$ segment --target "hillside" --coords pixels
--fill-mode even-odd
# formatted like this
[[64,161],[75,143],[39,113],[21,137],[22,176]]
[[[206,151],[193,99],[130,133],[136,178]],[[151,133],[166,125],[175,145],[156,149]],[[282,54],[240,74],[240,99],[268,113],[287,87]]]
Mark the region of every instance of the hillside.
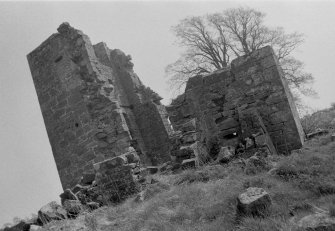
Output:
[[[295,151],[291,156],[277,156],[267,157],[267,162],[272,166],[266,165],[259,166],[245,164],[246,161],[236,160],[231,163],[223,165],[208,165],[195,169],[191,169],[172,175],[154,174],[153,178],[160,182],[148,186],[144,202],[136,202],[135,197],[130,198],[123,203],[116,206],[104,206],[90,213],[84,213],[74,220],[53,221],[40,230],[132,230],[231,230],[306,230],[298,227],[298,223],[302,226],[308,226],[314,218],[309,217],[307,222],[300,219],[308,215],[322,214],[335,216],[335,174],[334,170],[335,158],[333,154],[335,150],[335,142],[331,141],[330,134],[308,140],[302,149]],[[268,214],[262,217],[244,217],[237,219],[236,208],[236,197],[250,187],[260,187],[269,193],[272,203]],[[334,223],[335,219],[330,217],[328,221]],[[313,230],[332,230],[330,229],[309,229]]]

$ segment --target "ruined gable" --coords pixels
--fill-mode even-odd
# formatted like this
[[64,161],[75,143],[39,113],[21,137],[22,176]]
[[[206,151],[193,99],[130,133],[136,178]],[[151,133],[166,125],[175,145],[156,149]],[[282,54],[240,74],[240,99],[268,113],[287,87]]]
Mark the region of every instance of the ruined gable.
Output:
[[[169,118],[174,127],[178,130],[180,126],[195,118],[197,124],[199,141],[205,143],[213,137],[218,137],[222,145],[232,145],[236,146],[248,129],[253,129],[252,121],[245,121],[251,116],[242,116],[244,111],[254,109],[259,116],[258,120],[264,125],[264,129],[258,124],[258,129],[265,130],[264,132],[270,136],[274,147],[280,153],[287,153],[302,146],[304,136],[296,108],[281,69],[271,47],[265,47],[254,52],[248,56],[243,56],[233,60],[230,68],[220,70],[206,76],[196,76],[188,80],[184,95],[180,96],[167,107],[169,114]],[[250,124],[244,128],[242,124]]]

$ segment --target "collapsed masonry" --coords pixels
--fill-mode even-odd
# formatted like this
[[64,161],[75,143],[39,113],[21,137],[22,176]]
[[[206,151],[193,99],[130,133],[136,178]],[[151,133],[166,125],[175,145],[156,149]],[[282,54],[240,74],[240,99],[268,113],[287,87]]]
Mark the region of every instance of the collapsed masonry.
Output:
[[138,170],[139,161],[143,166],[160,165],[171,160],[191,166],[197,165],[207,161],[211,143],[215,137],[219,145],[239,147],[259,146],[266,147],[272,153],[288,153],[291,149],[301,148],[303,141],[303,132],[294,103],[288,88],[282,76],[281,70],[271,48],[266,47],[254,52],[249,56],[243,56],[233,61],[230,69],[221,70],[204,77],[198,76],[192,78],[188,81],[185,93],[173,101],[171,105],[165,108],[160,102],[161,98],[149,88],[144,86],[134,72],[130,56],[126,56],[122,51],[109,49],[104,43],[92,45],[88,37],[80,31],[73,28],[67,23],[63,23],[56,32],[27,56],[53,153],[63,188],[70,188],[83,181],[82,176],[94,172],[96,182],[107,183],[107,181],[124,179],[129,187],[133,184],[131,174]]

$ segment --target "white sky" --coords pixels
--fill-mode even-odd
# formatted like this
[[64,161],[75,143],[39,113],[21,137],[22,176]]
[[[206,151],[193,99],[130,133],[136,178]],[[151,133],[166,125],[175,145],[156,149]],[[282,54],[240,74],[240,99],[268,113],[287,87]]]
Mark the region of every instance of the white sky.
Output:
[[84,2],[50,2],[46,3],[30,2],[12,3],[0,2],[0,159],[0,225],[11,221],[14,216],[24,217],[37,212],[41,206],[53,200],[57,200],[62,190],[44,125],[28,65],[26,55],[53,33],[62,22],[67,21],[73,26],[81,30],[89,36],[94,44],[104,40],[110,48],[118,48],[132,56],[136,71],[144,83],[156,91],[168,101],[170,97],[164,76],[164,67],[176,60],[182,50],[172,43],[176,40],[169,29],[187,16],[217,12],[231,7],[248,6],[267,13],[266,21],[268,25],[284,27],[288,32],[297,31],[306,34],[306,41],[295,56],[306,63],[306,69],[315,76],[314,88],[319,94],[319,99],[307,99],[308,104],[315,108],[329,107],[331,102],[335,102],[335,79],[333,75],[335,56],[335,29],[334,24],[335,2],[303,2],[299,1],[263,2],[199,2],[189,1],[187,2],[98,2],[94,3]]

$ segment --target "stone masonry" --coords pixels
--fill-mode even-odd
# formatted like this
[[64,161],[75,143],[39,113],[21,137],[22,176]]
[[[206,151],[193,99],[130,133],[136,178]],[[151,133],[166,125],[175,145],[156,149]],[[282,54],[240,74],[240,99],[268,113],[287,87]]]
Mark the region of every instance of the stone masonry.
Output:
[[103,43],[92,45],[87,35],[73,28],[67,23],[62,23],[58,29],[58,33],[52,35],[38,47],[27,56],[52,150],[63,188],[70,188],[76,184],[84,172],[93,171],[93,164],[115,157],[128,152],[133,148],[137,151],[144,165],[156,165],[170,160],[169,151],[169,135],[171,129],[164,106],[160,104],[161,98],[149,88],[143,85],[139,78],[134,72],[130,56],[117,49],[111,50]]
[[266,144],[271,152],[287,153],[302,146],[304,135],[297,111],[289,89],[274,53],[271,47],[264,47],[254,52],[250,55],[240,57],[232,61],[230,68],[220,70],[206,76],[196,76],[190,79],[187,83],[185,93],[176,98],[167,109],[171,123],[176,130],[180,130],[183,125],[196,120],[197,133],[196,137],[199,142],[207,143],[215,137],[220,141],[220,146],[237,146],[240,141],[249,136],[253,135],[252,139],[261,140],[261,143]]
[[133,174],[136,169],[142,167],[135,164],[132,168],[127,159],[131,156],[139,157],[141,165],[159,165],[171,161],[185,168],[198,166],[211,160],[211,144],[215,143],[215,151],[220,146],[225,150],[255,150],[261,148],[272,154],[280,153],[285,154],[302,146],[304,135],[297,111],[290,92],[272,48],[264,47],[247,56],[240,57],[232,61],[230,68],[222,69],[205,76],[196,76],[188,80],[185,92],[172,101],[171,105],[166,107],[160,103],[161,97],[149,88],[145,86],[134,72],[130,56],[117,49],[109,49],[104,42],[92,45],[87,36],[67,23],[62,23],[57,31],[27,56],[49,139],[63,188],[71,188],[78,183],[83,175],[90,175],[95,170],[97,183],[106,184],[119,185],[121,180],[129,191],[135,191]]

